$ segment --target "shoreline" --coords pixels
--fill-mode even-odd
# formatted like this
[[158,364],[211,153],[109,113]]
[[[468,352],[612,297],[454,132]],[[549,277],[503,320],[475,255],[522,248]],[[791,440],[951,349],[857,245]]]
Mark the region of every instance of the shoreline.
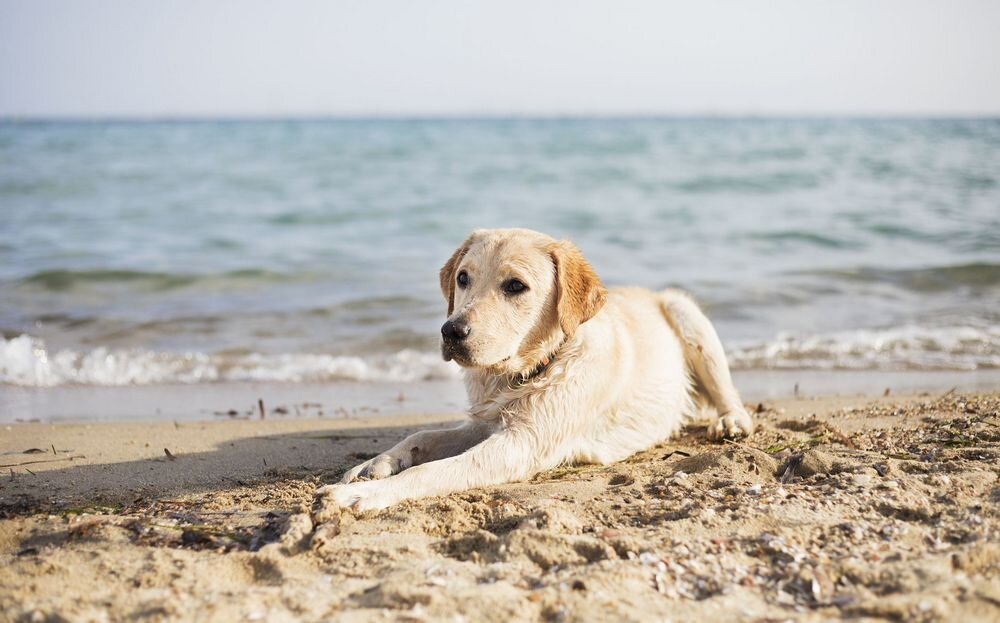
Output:
[[640,620],[649,619],[741,621],[749,619],[818,621],[839,618],[918,620],[996,620],[1000,605],[1000,393],[976,395],[948,391],[925,396],[815,397],[762,402],[755,436],[737,443],[709,443],[702,424],[620,463],[556,468],[526,481],[409,502],[375,513],[343,513],[312,531],[304,529],[315,486],[335,481],[342,471],[421,427],[460,418],[455,414],[178,422],[28,423],[0,427],[0,621],[41,620],[274,620]]
[[[223,421],[229,419],[260,419],[259,400],[264,402],[265,419],[347,419],[371,416],[390,416],[465,411],[466,397],[461,380],[416,382],[242,383],[218,383],[162,385],[24,387],[0,384],[0,424],[35,422],[164,422]],[[984,392],[1000,390],[1000,369],[961,371],[801,370],[754,370],[735,370],[732,374],[744,400],[749,403],[797,397],[833,397],[880,396],[888,389],[890,395],[942,393],[950,389],[960,392]]]

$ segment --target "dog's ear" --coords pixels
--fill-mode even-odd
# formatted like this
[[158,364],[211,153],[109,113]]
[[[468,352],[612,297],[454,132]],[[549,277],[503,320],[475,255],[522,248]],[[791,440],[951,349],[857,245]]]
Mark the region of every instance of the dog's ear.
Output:
[[440,270],[439,274],[441,290],[448,303],[447,315],[450,317],[454,309],[454,295],[456,283],[456,270],[461,260],[466,254],[477,232],[473,232],[452,255]]
[[594,271],[577,247],[568,241],[560,241],[549,246],[549,252],[555,267],[556,286],[558,295],[557,312],[561,328],[566,336],[572,335],[579,325],[592,318],[604,305],[607,295],[607,291]]

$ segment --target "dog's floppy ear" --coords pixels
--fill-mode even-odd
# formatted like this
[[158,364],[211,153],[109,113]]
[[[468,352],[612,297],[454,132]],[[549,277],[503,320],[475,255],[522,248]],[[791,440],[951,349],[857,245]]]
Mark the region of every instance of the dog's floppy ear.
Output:
[[454,309],[454,294],[456,282],[456,270],[461,260],[467,252],[477,232],[472,232],[452,255],[440,270],[439,274],[441,290],[448,303],[447,315],[450,317]]
[[566,336],[572,335],[579,325],[592,318],[604,305],[607,295],[607,291],[594,271],[577,247],[568,241],[559,241],[549,246],[549,252],[555,266],[557,292],[558,296],[557,311],[561,328]]

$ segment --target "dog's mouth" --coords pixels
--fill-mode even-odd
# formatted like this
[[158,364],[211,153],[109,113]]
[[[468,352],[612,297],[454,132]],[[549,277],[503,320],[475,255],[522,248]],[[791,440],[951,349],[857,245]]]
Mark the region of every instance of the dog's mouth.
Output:
[[441,345],[441,350],[444,361],[449,361],[453,360],[460,365],[467,366],[471,364],[468,351],[464,347],[444,340]]
[[504,365],[512,359],[514,355],[509,355],[498,361],[491,364],[483,364],[474,360],[466,349],[462,345],[451,344],[447,342],[442,342],[441,350],[444,361],[454,361],[462,367],[475,368],[494,368]]

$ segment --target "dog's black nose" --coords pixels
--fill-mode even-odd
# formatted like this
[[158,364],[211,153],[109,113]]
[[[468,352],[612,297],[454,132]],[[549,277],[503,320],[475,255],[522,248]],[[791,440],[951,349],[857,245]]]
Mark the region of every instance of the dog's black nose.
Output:
[[448,320],[442,325],[441,332],[445,339],[448,339],[460,341],[465,339],[470,333],[471,329],[465,321],[461,320]]

